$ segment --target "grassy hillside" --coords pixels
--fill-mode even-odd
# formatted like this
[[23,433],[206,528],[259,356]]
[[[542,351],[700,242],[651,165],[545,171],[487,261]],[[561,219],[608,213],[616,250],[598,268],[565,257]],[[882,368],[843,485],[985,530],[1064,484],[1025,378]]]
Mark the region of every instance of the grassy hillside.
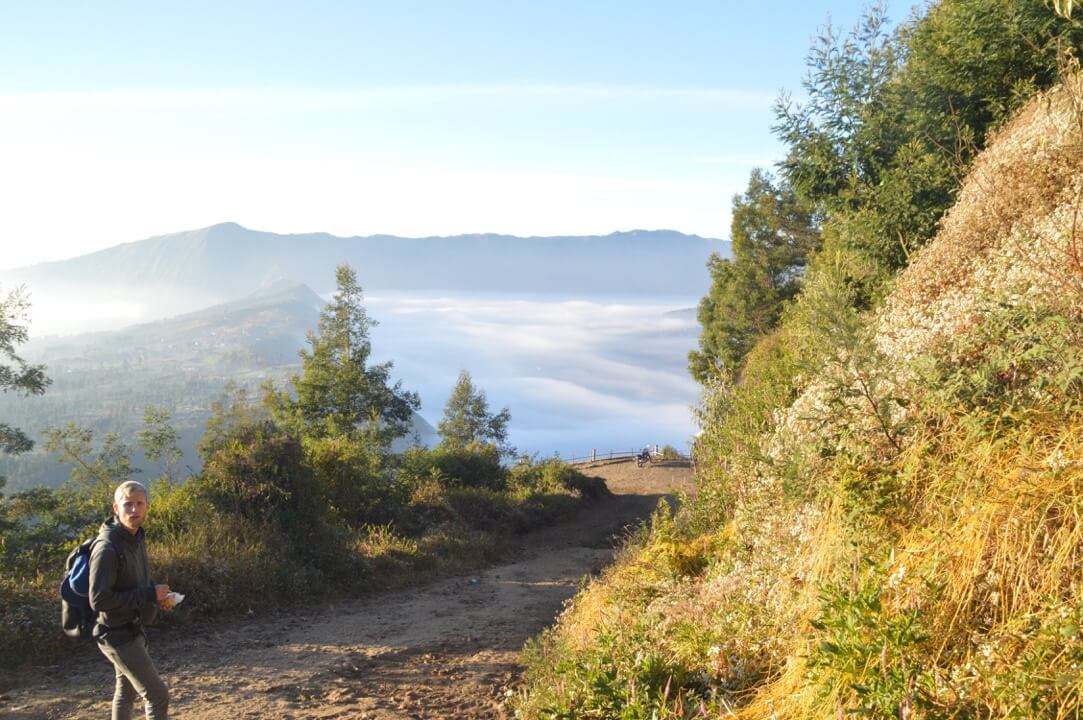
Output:
[[861,242],[859,221],[834,231],[854,233],[813,258],[802,291],[743,361],[739,378],[719,375],[705,393],[697,494],[675,518],[663,507],[626,549],[620,562],[585,587],[554,628],[526,649],[530,680],[519,705],[522,717],[740,718],[898,718],[1079,717],[1083,703],[1083,207],[1083,91],[1077,78],[1034,98],[1001,130],[987,137],[932,241],[914,253],[879,301],[852,280],[869,276],[865,255],[846,250]]

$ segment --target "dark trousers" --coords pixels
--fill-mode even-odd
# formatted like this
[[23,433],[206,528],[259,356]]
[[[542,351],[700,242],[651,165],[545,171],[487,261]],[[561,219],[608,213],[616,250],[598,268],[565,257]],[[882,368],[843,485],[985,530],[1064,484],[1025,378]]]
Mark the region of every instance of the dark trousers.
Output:
[[113,663],[116,674],[116,684],[112,707],[112,720],[130,720],[136,698],[141,697],[144,702],[146,718],[150,720],[166,720],[168,716],[168,690],[159,675],[147,651],[146,638],[141,632],[135,639],[118,647],[114,647],[106,643],[99,643],[99,647],[104,655]]

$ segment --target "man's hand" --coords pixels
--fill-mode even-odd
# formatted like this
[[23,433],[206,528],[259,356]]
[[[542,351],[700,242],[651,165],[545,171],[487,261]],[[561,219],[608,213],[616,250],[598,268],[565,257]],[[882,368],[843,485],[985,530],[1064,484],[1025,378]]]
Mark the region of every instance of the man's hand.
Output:
[[155,585],[156,601],[159,607],[164,610],[171,610],[175,604],[173,600],[168,597],[170,590],[169,586],[164,584]]

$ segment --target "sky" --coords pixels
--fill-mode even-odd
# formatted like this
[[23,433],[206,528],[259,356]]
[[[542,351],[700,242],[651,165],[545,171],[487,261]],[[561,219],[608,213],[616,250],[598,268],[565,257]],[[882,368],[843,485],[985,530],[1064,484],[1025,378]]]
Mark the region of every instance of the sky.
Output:
[[[0,269],[71,257],[125,242],[230,221],[262,231],[421,236],[489,232],[523,235],[602,234],[622,230],[663,228],[726,239],[732,196],[743,190],[752,167],[770,167],[783,152],[770,131],[773,104],[783,89],[799,96],[810,39],[829,22],[848,30],[860,15],[862,3],[850,0],[634,2],[412,2],[73,2],[0,2]],[[910,10],[889,5],[894,21]]]

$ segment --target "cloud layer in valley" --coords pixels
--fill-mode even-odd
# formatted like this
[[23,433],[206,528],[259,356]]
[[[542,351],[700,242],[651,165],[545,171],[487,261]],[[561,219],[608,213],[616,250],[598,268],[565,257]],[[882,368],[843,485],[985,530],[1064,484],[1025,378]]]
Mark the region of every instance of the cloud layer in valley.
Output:
[[497,297],[412,297],[386,295],[370,297],[366,302],[370,315],[381,324],[372,329],[374,360],[393,359],[393,376],[422,395],[422,415],[435,425],[459,370],[470,370],[477,385],[486,391],[492,411],[507,405],[512,411],[511,442],[522,451],[566,457],[587,455],[590,451],[629,450],[649,444],[671,444],[683,451],[695,430],[689,407],[697,400],[697,387],[685,370],[686,354],[695,344],[698,327],[691,313],[671,313],[694,305],[695,298],[620,298],[592,301],[547,298],[517,299]]

